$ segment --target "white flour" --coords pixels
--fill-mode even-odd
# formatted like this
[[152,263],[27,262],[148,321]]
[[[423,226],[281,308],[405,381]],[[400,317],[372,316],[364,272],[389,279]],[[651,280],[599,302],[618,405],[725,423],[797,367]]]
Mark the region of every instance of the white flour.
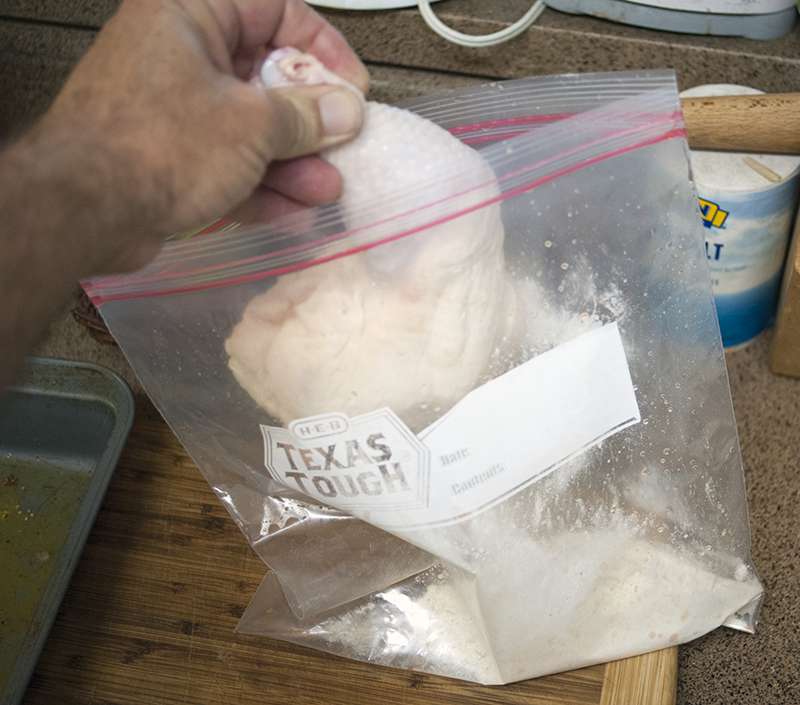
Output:
[[573,264],[561,277],[557,299],[547,295],[543,287],[533,280],[527,278],[517,283],[516,289],[523,306],[527,329],[525,343],[528,356],[534,356],[611,321],[623,323],[627,315],[627,305],[624,297],[615,283],[599,291],[591,268],[585,257],[573,256]]
[[515,681],[681,643],[708,632],[762,592],[759,583],[743,563],[735,571],[735,579],[718,576],[704,566],[663,543],[653,543],[627,529],[617,528],[559,534],[539,543],[526,535],[506,536],[501,550],[494,550],[480,563],[476,579],[451,570],[426,573],[420,585],[411,580],[377,595],[358,608],[323,622],[316,631],[338,653],[388,665],[450,675],[488,683]]
[[417,577],[373,596],[365,604],[325,621],[310,632],[322,638],[331,652],[385,665],[434,673],[468,680],[497,682],[498,673],[480,621],[473,618],[475,607],[474,597],[464,597],[464,591],[469,589],[458,576],[441,569],[432,569]]
[[562,534],[543,544],[509,543],[501,559],[504,566],[525,566],[522,570],[506,570],[503,581],[492,578],[501,567],[487,565],[479,581],[485,620],[505,682],[578,667],[691,640],[718,626],[762,591],[745,566],[743,575],[750,582],[720,577],[702,565],[665,544],[657,544],[618,529]]

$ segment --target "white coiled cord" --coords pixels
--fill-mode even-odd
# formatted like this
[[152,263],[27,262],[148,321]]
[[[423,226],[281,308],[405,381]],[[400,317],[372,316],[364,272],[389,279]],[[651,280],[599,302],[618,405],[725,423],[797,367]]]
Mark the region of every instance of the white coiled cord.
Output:
[[472,48],[493,46],[512,39],[528,29],[538,18],[546,7],[544,0],[536,0],[526,14],[513,24],[499,31],[484,35],[470,35],[455,30],[442,22],[436,15],[430,5],[430,0],[418,0],[418,8],[427,25],[436,33],[451,42],[459,45]]

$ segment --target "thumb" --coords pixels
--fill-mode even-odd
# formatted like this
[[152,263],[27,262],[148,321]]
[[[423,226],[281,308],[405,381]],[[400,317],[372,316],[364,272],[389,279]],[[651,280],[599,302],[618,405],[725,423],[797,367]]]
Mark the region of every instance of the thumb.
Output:
[[352,139],[359,131],[363,122],[364,112],[364,100],[351,89],[326,85],[311,86],[294,86],[271,89],[265,92],[267,110],[265,135],[271,159],[282,160],[315,153],[321,150]]

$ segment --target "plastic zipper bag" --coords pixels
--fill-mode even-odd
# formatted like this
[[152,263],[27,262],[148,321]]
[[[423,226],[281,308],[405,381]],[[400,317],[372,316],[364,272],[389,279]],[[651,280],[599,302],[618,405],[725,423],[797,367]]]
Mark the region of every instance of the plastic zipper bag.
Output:
[[342,202],[263,225],[225,229],[166,244],[158,259],[137,274],[88,281],[85,286],[153,400],[269,570],[238,628],[366,661],[488,683],[502,683],[611,660],[690,640],[721,625],[752,632],[762,589],[752,565],[742,466],[674,76],[665,72],[557,76],[498,83],[410,101],[403,110],[369,103],[365,128],[358,140],[323,155],[343,172]]

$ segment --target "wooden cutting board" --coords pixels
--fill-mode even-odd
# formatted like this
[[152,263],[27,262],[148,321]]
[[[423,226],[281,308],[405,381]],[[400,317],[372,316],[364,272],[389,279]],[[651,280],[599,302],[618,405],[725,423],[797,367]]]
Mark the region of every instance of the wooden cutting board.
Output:
[[770,352],[770,367],[773,372],[794,377],[800,377],[800,216],[796,221],[790,248],[786,261],[780,298]]
[[318,705],[489,705],[673,705],[676,695],[677,648],[652,654],[501,687],[488,687],[354,662],[277,641],[234,635],[235,625],[266,571],[173,435],[149,404],[140,401],[135,426],[24,701],[28,705],[74,704],[131,705],[279,704]]

